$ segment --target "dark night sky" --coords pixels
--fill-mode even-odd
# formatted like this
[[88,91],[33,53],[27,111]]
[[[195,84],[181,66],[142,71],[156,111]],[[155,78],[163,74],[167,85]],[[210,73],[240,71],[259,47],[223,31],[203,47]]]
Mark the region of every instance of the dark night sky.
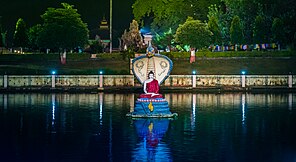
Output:
[[[8,30],[8,37],[11,37],[15,27],[16,22],[19,17],[23,18],[27,25],[31,26],[42,22],[40,15],[42,15],[46,11],[48,7],[61,7],[61,2],[66,2],[74,6],[74,8],[78,9],[78,13],[80,14],[83,21],[88,24],[89,31],[90,30],[97,28],[104,14],[106,18],[109,22],[109,0],[0,0],[0,16],[2,16],[2,25],[4,30]],[[121,35],[124,29],[127,29],[133,17],[131,7],[134,1],[135,0],[113,0],[113,24],[114,34]]]

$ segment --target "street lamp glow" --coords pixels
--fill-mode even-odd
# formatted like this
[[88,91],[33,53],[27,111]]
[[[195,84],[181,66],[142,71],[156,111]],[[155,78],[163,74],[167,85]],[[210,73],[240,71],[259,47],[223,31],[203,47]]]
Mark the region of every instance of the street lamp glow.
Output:
[[246,71],[242,70],[241,73],[243,75],[247,74],[246,73]]
[[55,69],[54,71],[53,69],[51,72],[52,75],[55,75],[56,73]]
[[100,70],[99,73],[101,76],[103,73],[103,71]]
[[193,69],[192,74],[195,75],[196,73],[195,69],[194,71]]

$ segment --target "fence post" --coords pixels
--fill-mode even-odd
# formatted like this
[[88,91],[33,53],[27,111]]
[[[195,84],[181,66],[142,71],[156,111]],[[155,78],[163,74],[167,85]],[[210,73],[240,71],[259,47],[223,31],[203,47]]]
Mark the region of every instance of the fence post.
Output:
[[288,87],[291,88],[292,88],[293,81],[291,80],[293,80],[293,76],[290,74],[288,77]]
[[103,76],[102,72],[100,72],[99,79],[99,87],[102,88],[103,88]]
[[55,74],[52,74],[52,80],[51,78],[52,82],[52,86],[50,87],[55,88]]
[[242,74],[241,77],[242,84],[242,88],[245,88],[246,78],[245,74]]
[[194,74],[192,78],[192,87],[195,88],[196,88],[196,75]]
[[196,71],[194,71],[196,70],[192,71],[192,75],[193,73],[192,78],[192,88],[196,88]]

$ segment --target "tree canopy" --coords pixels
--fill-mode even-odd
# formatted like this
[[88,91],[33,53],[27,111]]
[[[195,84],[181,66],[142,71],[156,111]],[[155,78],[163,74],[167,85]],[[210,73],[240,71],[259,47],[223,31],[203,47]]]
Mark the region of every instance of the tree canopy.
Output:
[[148,0],[150,1],[144,0],[136,0],[132,7],[133,7],[133,12],[134,16],[137,21],[142,22],[146,19],[152,20],[151,26],[155,31],[159,30],[166,31],[171,28],[174,32],[178,27],[178,25],[184,23],[188,16],[195,18],[195,19],[206,20],[208,9],[209,4],[215,4],[221,2],[218,0],[198,0],[200,1],[192,0]]
[[255,18],[253,33],[253,37],[254,43],[264,43],[268,41],[268,33],[269,33],[268,31],[270,30],[268,24],[267,26],[266,20],[263,16],[259,15]]
[[66,3],[62,3],[63,8],[50,8],[41,16],[44,22],[41,30],[39,34],[39,38],[38,43],[40,47],[49,48],[53,48],[57,49],[61,48],[66,49],[71,49],[79,46],[84,47],[88,42],[88,35],[89,31],[86,24],[83,22],[79,13],[77,13],[77,9],[74,9],[73,6]]
[[153,37],[153,42],[161,49],[165,49],[167,46],[171,52],[171,47],[173,43],[174,36],[174,32],[173,34],[171,27],[170,29],[162,34],[158,34],[157,32],[155,37]]
[[214,44],[221,44],[222,42],[221,31],[218,24],[218,18],[214,16],[211,16],[209,19],[208,23],[209,29],[213,34],[212,37],[211,43]]
[[30,28],[29,27],[28,35],[29,43],[29,47],[31,47],[33,49],[38,49],[38,46],[39,36],[42,29],[42,26],[40,24],[36,24],[38,25],[35,25]]
[[14,33],[13,42],[15,47],[27,47],[28,43],[28,38],[26,25],[23,19],[21,18],[19,18],[16,24],[16,28]]
[[[293,40],[293,36],[296,31],[295,25],[296,17],[296,11],[295,4],[296,6],[296,1],[286,0],[275,0],[271,1],[267,0],[243,0],[245,1],[237,0],[221,0],[225,5],[221,5],[219,9],[223,11],[222,17],[225,15],[231,19],[230,22],[234,16],[238,16],[241,21],[243,33],[243,39],[248,43],[266,43],[271,41],[271,29],[274,18],[278,18],[282,19],[283,23],[284,23],[282,31],[290,42]],[[223,21],[218,22],[223,24]],[[228,27],[224,26],[226,28]]]
[[234,16],[232,21],[231,24],[230,31],[231,43],[234,44],[240,44],[244,42],[242,42],[243,38],[243,33],[241,24],[240,19],[238,16]]
[[182,43],[180,44],[189,45],[192,47],[200,49],[209,46],[211,40],[211,36],[212,34],[208,28],[207,24],[203,23],[199,20],[195,20],[192,18],[188,18],[185,23],[180,25],[177,30],[176,33],[175,38],[176,36],[176,41]]
[[285,42],[286,41],[285,38],[285,33],[283,32],[284,26],[284,25],[283,21],[279,18],[275,18],[273,21],[272,26],[272,40],[275,42],[277,42],[281,44]]

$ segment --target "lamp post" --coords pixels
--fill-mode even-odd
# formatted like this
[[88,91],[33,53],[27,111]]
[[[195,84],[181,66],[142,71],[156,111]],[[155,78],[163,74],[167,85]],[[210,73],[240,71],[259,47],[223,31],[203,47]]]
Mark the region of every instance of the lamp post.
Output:
[[242,88],[245,88],[246,78],[245,73],[246,75],[246,71],[241,71],[241,76]]
[[52,86],[50,87],[55,88],[55,84],[56,72],[54,69],[53,71],[51,71],[52,85]]
[[103,71],[99,71],[99,88],[103,88]]
[[292,88],[293,82],[293,77],[291,73],[291,71],[288,76],[288,87],[291,88]]
[[196,88],[196,71],[194,69],[192,72],[193,76],[192,74],[192,87],[195,88]]

